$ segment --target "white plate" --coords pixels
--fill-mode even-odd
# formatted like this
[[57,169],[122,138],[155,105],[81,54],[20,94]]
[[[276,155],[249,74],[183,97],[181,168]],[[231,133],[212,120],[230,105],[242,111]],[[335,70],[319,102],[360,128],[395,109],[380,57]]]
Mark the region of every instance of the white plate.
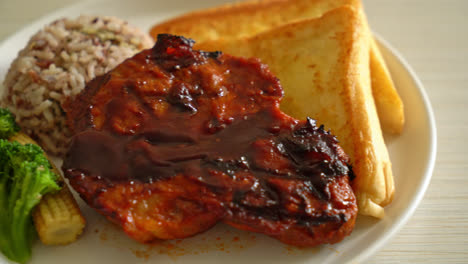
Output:
[[[378,250],[405,224],[420,202],[429,183],[434,164],[436,149],[436,128],[431,107],[421,83],[403,58],[384,41],[380,41],[383,54],[405,105],[406,125],[404,131],[400,136],[386,139],[392,161],[395,178],[396,190],[394,202],[386,208],[386,216],[382,221],[359,216],[355,230],[351,235],[339,244],[303,250],[288,246],[262,235],[239,231],[223,225],[219,225],[205,233],[185,240],[165,242],[151,246],[139,244],[127,238],[125,234],[110,224],[102,217],[85,205],[81,204],[88,222],[84,235],[77,242],[67,246],[57,247],[48,247],[36,242],[34,246],[31,264],[36,263],[111,263],[115,264],[148,262],[155,263],[243,263],[351,263],[358,263],[367,259]],[[228,1],[212,0],[187,1],[183,0],[136,0],[132,1],[116,0],[105,0],[96,2],[83,2],[53,13],[39,20],[15,34],[0,45],[0,80],[5,75],[10,63],[32,34],[51,21],[62,16],[75,16],[82,14],[114,15],[127,20],[132,24],[147,30],[155,23],[169,17],[193,9],[211,6]],[[8,263],[1,255],[0,263]]]

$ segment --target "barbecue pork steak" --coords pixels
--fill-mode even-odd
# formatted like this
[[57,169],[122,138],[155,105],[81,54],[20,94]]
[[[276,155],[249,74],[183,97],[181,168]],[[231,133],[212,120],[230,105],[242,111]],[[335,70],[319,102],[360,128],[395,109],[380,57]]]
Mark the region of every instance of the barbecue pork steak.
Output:
[[156,239],[172,239],[188,237],[204,231],[221,221],[237,228],[266,234],[288,244],[299,246],[313,246],[323,243],[336,243],[352,232],[357,214],[356,200],[350,185],[352,174],[347,157],[333,135],[316,125],[312,119],[299,121],[281,112],[278,107],[283,94],[280,83],[258,59],[239,58],[217,52],[192,51],[193,41],[182,37],[161,34],[153,48],[142,52],[127,60],[110,72],[91,81],[83,92],[66,104],[69,125],[74,133],[71,146],[64,160],[63,169],[72,186],[91,207],[122,227],[129,236],[141,242],[149,242]]

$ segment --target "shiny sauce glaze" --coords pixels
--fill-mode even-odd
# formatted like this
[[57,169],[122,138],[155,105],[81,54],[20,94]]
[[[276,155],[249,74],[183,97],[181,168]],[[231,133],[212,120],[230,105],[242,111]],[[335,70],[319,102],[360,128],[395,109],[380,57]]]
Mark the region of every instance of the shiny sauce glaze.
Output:
[[[283,95],[283,91],[278,80],[256,59],[237,58],[217,52],[192,51],[193,42],[184,38],[161,34],[154,48],[141,52],[109,73],[93,80],[82,94],[68,104],[69,123],[75,135],[63,165],[64,171],[73,183],[87,177],[99,183],[99,190],[91,195],[97,195],[120,184],[156,184],[169,181],[182,176],[199,186],[203,186],[203,195],[219,202],[216,208],[223,211],[217,217],[235,226],[249,225],[258,226],[264,221],[283,223],[292,221],[296,225],[308,227],[321,225],[328,222],[339,223],[345,222],[356,215],[349,208],[356,210],[354,196],[348,185],[348,176],[352,175],[346,155],[337,144],[337,139],[321,127],[317,127],[314,120],[299,121],[286,115],[279,110],[279,103]],[[347,181],[339,180],[346,190],[338,197],[331,184],[344,176]],[[83,194],[85,188],[76,187],[90,204],[96,198]],[[199,204],[205,197],[193,198]]]

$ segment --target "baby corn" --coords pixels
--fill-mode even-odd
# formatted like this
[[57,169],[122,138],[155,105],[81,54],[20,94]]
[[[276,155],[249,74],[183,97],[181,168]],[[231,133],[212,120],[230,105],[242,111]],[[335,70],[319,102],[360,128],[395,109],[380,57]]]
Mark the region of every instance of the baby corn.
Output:
[[[56,193],[51,193],[44,196],[35,208],[32,213],[34,224],[40,239],[44,244],[55,245],[67,244],[75,241],[82,232],[85,226],[85,220],[81,214],[80,210],[67,185],[63,182],[63,178],[59,178],[62,180],[62,189]],[[17,141],[22,144],[38,144],[32,139],[20,131],[9,138],[10,141]],[[57,175],[61,175],[52,162],[50,162],[53,168],[53,170]]]
[[59,192],[45,195],[41,200],[41,201],[35,208],[32,215],[33,215],[34,224],[41,240],[45,244],[51,245],[66,244],[70,243],[76,240],[83,230],[85,225],[85,221],[80,212],[75,200],[69,190],[65,185]]

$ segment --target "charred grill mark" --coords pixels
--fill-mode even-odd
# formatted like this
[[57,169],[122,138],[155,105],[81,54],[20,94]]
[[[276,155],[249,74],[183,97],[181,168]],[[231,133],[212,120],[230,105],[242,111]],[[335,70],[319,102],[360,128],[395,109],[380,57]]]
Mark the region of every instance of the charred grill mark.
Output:
[[195,41],[191,39],[165,34],[160,34],[155,45],[152,50],[153,60],[163,68],[169,72],[192,66],[206,63],[208,58],[217,59],[221,54],[221,52],[196,52],[192,51],[192,47]]

